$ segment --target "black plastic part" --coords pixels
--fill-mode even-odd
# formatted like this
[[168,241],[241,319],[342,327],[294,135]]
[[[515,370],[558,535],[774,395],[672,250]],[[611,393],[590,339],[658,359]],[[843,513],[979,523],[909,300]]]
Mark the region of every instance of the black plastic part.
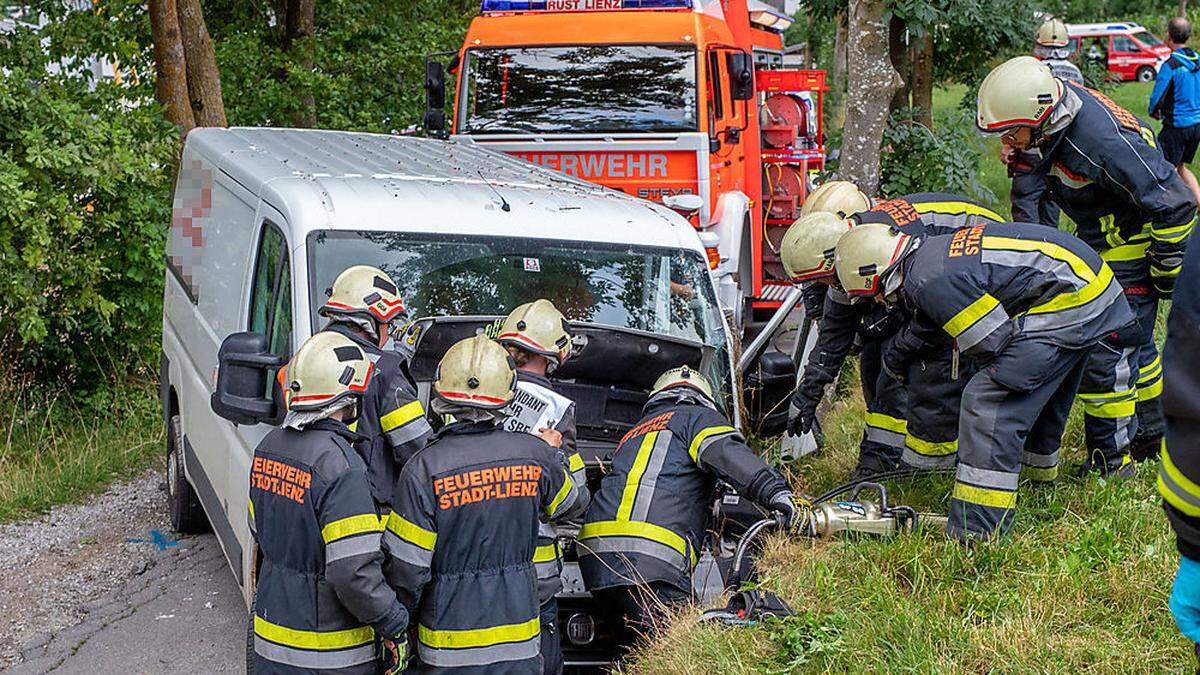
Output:
[[789,404],[796,382],[796,366],[789,355],[781,352],[771,351],[763,354],[745,375],[744,382],[745,388],[744,392],[748,414],[748,426],[762,436],[773,436],[783,433],[786,427]]
[[727,69],[729,74],[731,99],[743,101],[754,99],[754,93],[753,58],[750,54],[743,52],[733,52],[728,55]]
[[[218,371],[216,389],[210,399],[211,409],[219,416],[237,424],[277,423],[282,420],[284,410],[278,402],[282,399],[272,376],[287,360],[270,352],[268,338],[261,333],[249,332],[233,333],[223,341],[218,353]],[[267,391],[273,391],[274,395],[270,397],[266,396]]]

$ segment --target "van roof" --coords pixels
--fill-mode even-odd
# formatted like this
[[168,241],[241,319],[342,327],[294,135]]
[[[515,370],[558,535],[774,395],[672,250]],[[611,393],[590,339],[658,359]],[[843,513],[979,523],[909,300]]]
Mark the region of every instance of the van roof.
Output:
[[1115,34],[1127,34],[1145,31],[1145,28],[1134,22],[1111,22],[1107,23],[1066,24],[1069,37],[1085,37]]
[[316,229],[374,230],[475,235],[503,235],[703,250],[694,229],[685,219],[665,207],[592,184],[463,142],[365,133],[300,129],[256,128],[196,128],[187,135],[187,146],[255,195],[282,212],[293,232],[301,237]]

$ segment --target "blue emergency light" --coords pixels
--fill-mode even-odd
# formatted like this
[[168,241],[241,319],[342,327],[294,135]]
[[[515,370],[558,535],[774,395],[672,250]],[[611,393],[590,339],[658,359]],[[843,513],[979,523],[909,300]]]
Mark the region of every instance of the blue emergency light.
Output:
[[693,0],[482,0],[481,12],[492,12],[545,11],[551,12],[590,11],[620,9],[693,9]]

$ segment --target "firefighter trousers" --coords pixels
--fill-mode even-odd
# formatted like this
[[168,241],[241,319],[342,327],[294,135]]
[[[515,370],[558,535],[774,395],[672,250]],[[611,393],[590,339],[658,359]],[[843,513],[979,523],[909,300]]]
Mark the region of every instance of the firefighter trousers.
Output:
[[970,358],[962,358],[956,366],[951,345],[939,345],[926,356],[913,360],[907,375],[907,430],[901,462],[905,468],[922,469],[935,469],[952,468],[957,460],[959,416],[963,391],[975,370],[973,362]]
[[868,392],[866,423],[860,446],[858,468],[873,473],[897,469],[904,447],[908,426],[904,416],[907,404],[907,392],[904,385],[893,378],[881,366],[881,356],[883,344],[879,341],[867,341],[864,345],[860,362],[860,373],[865,396]]
[[1043,176],[1024,171],[1014,170],[1012,174],[1012,184],[1010,194],[1012,221],[1017,222],[1038,223],[1052,227],[1058,227],[1060,210],[1053,200]]
[[[1083,407],[1085,444],[1088,452],[1087,466],[1105,472],[1117,469],[1128,461],[1129,450],[1140,423],[1137,415],[1139,362],[1143,352],[1151,351],[1150,360],[1157,359],[1157,351],[1154,346],[1151,333],[1150,345],[1122,346],[1105,341],[1096,345],[1090,353],[1079,389],[1078,396]],[[1147,410],[1157,409],[1158,423],[1161,434],[1162,423],[1161,408],[1156,398],[1147,403]]]
[[959,456],[946,533],[956,539],[985,538],[1005,533],[1010,529],[1015,515],[1018,482],[1023,466],[1028,470],[1056,470],[1060,443],[1070,409],[1088,360],[1089,349],[1073,350],[1027,338],[1019,338],[1006,348],[1004,354],[972,376],[963,392],[959,432]]
[[1149,292],[1126,292],[1126,298],[1138,319],[1140,332],[1137,350],[1137,362],[1138,366],[1136,415],[1137,419],[1136,437],[1140,440],[1147,439],[1155,442],[1165,434],[1165,423],[1162,404],[1160,399],[1163,387],[1163,369],[1160,354],[1154,340],[1154,334],[1159,304],[1157,299]]
[[541,627],[540,640],[540,651],[543,662],[543,675],[559,675],[563,672],[564,662],[561,640],[561,627],[558,616],[559,609],[557,598],[552,598],[540,607],[539,618]]

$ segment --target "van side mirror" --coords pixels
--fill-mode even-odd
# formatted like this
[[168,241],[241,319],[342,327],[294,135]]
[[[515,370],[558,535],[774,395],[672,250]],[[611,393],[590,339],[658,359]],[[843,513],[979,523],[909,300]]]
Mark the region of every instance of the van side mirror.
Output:
[[446,122],[444,109],[446,92],[445,83],[445,69],[441,62],[427,58],[425,65],[425,77],[424,86],[426,94],[426,107],[423,124],[426,131],[432,136],[442,136],[445,132]]
[[[286,359],[270,353],[268,336],[253,332],[238,332],[230,335],[222,342],[218,352],[218,366],[216,388],[210,399],[210,406],[217,415],[234,423],[252,425],[262,423],[279,424],[283,417],[282,394],[273,377],[274,372],[286,363]],[[270,397],[266,396],[268,391],[274,394]]]
[[730,93],[733,100],[747,101],[754,98],[754,67],[752,55],[744,52],[732,52],[728,54],[727,69],[730,80]]

